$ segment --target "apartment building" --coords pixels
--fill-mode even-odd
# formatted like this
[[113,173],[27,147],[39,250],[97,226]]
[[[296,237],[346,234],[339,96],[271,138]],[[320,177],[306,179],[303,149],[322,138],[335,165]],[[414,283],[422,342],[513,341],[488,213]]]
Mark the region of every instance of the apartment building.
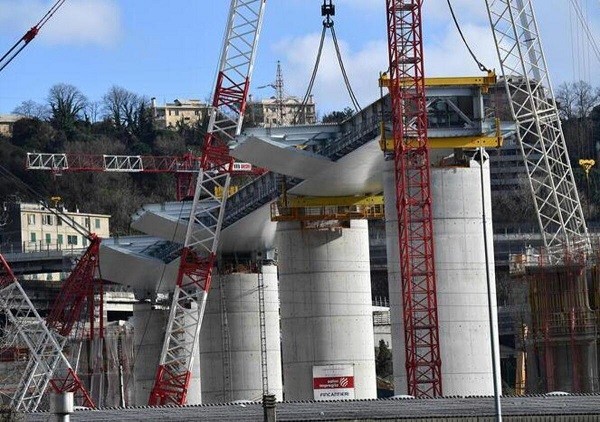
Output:
[[248,105],[248,110],[246,115],[247,123],[260,127],[297,125],[308,124],[316,124],[316,108],[312,94],[307,102],[304,106],[299,98],[290,96],[285,98],[281,101],[274,97],[255,101],[251,97]]
[[15,122],[23,118],[23,116],[19,115],[9,114],[7,115],[0,115],[0,135],[6,136],[8,137],[12,136],[12,130]]
[[88,239],[66,222],[69,218],[75,221],[76,223],[102,238],[108,238],[110,230],[109,223],[110,215],[90,213],[83,213],[78,210],[70,211],[59,205],[61,217],[55,215],[47,209],[39,204],[32,203],[12,202],[5,205],[2,218],[3,224],[0,230],[0,243],[3,251],[10,252],[30,252],[50,250],[79,249],[85,248],[89,245]]
[[157,106],[155,97],[152,100],[152,108],[156,126],[163,129],[173,129],[178,127],[178,125],[186,125],[190,126],[195,124],[207,117],[209,109],[208,105],[196,99],[182,100],[175,99],[172,103],[168,102],[161,106]]

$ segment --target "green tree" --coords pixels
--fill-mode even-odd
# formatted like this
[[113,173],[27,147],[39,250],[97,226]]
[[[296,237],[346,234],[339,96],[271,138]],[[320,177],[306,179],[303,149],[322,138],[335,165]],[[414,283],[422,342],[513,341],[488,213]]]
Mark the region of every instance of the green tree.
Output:
[[51,115],[50,120],[55,128],[69,132],[74,130],[76,123],[82,118],[88,104],[87,97],[74,86],[69,84],[58,84],[51,87],[48,97],[48,101],[51,111]]
[[329,113],[324,115],[322,119],[322,123],[340,123],[351,117],[354,113],[353,109],[349,107],[345,107],[342,111],[333,111]]
[[381,378],[386,379],[392,376],[393,374],[392,352],[390,350],[386,342],[381,338],[376,352],[376,372],[377,376]]
[[27,152],[51,152],[57,147],[56,142],[57,133],[55,129],[47,122],[34,118],[25,118],[17,120],[13,127],[13,131],[11,140],[12,144],[23,149]]

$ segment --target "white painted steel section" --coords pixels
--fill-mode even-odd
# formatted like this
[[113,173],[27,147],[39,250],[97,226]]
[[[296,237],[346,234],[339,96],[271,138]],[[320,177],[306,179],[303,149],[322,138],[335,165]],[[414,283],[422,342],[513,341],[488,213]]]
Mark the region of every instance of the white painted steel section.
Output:
[[[60,378],[65,371],[71,370],[71,366],[62,352],[66,339],[59,335],[50,331],[45,322],[40,316],[18,281],[14,279],[12,283],[0,291],[0,308],[3,312],[18,334],[22,342],[26,344],[29,352],[28,362],[10,402],[10,407],[20,411],[35,411],[40,403],[50,381],[53,377]],[[59,369],[63,372],[57,376]]]
[[[259,400],[262,396],[261,354],[259,322],[258,277],[257,273],[233,273],[226,275],[216,275],[209,297],[200,339],[200,356],[203,393],[203,403],[214,403],[239,400]],[[269,390],[280,402],[283,398],[281,360],[277,266],[265,265],[263,269],[264,279],[266,330]],[[224,350],[220,294],[223,288],[229,335],[229,351]],[[225,391],[223,359],[228,352],[231,391]]]
[[66,154],[36,153],[27,153],[27,157],[26,168],[33,170],[51,170],[55,171],[60,170],[64,170],[69,168],[68,162]]
[[[161,352],[168,315],[168,310],[153,309],[149,303],[138,303],[133,306],[133,315],[130,320],[134,327],[134,356],[135,406],[147,406],[148,398],[153,387],[156,374],[156,370]],[[189,387],[188,404],[197,404],[201,403],[200,366],[196,358],[192,371],[192,376]]]
[[[471,161],[469,167],[432,168],[433,221],[439,326],[443,392],[444,396],[463,395],[493,395],[493,373],[488,310],[480,176],[479,163]],[[388,272],[390,302],[395,394],[407,394],[407,386],[404,350],[404,330],[402,312],[401,280],[398,259],[398,235],[394,176],[392,162],[387,162],[384,175]],[[492,236],[490,183],[489,178],[489,164],[485,163],[484,168],[487,222],[489,265],[492,285],[495,285]],[[494,303],[494,324],[497,332],[497,311]],[[492,294],[494,301],[496,296],[494,287]],[[495,362],[500,374],[499,362]],[[495,345],[498,351],[498,338]]]
[[312,366],[316,365],[353,364],[355,379],[355,397],[359,399],[376,398],[375,360],[374,356],[368,230],[367,221],[352,220],[351,227],[340,230],[302,230],[299,223],[278,223],[276,242],[278,253],[281,307],[282,344],[284,368],[284,391],[286,400],[313,400]]
[[272,171],[289,176],[306,179],[324,170],[332,161],[325,157],[269,140],[252,136],[248,138],[231,152],[232,156],[238,159],[250,162],[257,166],[267,168]]
[[516,122],[519,144],[528,176],[544,244],[549,253],[548,257],[553,264],[560,263],[565,253],[569,252],[589,254],[592,249],[569,157],[565,139],[533,7],[532,0],[485,0],[512,114]]

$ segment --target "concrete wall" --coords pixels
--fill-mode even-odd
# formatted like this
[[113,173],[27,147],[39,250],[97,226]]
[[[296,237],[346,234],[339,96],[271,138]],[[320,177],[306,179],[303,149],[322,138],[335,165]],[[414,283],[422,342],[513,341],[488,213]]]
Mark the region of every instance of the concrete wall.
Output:
[[[153,386],[163,344],[168,317],[168,311],[160,309],[152,309],[150,304],[146,303],[135,304],[131,321],[134,327],[134,366],[135,400],[135,406],[144,406],[148,404],[148,400]],[[192,376],[187,397],[187,404],[200,404],[200,378],[199,359],[195,358],[192,370]]]
[[[481,181],[479,164],[471,160],[468,167],[457,166],[432,169],[432,189],[434,224],[434,248],[437,284],[438,317],[442,366],[442,386],[444,395],[493,395],[492,357],[490,343],[490,327],[488,311],[486,272],[483,234]],[[386,162],[384,181],[386,212],[387,248],[394,363],[394,375],[396,394],[407,394],[407,385],[405,366],[405,354],[403,314],[399,260],[398,233],[393,162]],[[487,215],[486,226],[488,245],[489,268],[492,286],[494,325],[497,333],[494,262],[489,179],[489,164],[485,163],[484,170],[485,203]],[[496,362],[499,380],[499,361]],[[498,336],[494,340],[498,348]]]
[[[234,273],[215,277],[209,296],[200,339],[202,388],[202,403],[215,403],[239,400],[256,400],[262,397],[261,347],[258,292],[258,275],[254,273]],[[282,400],[282,384],[277,267],[273,265],[264,265],[263,272],[265,299],[265,317],[267,349],[267,362],[269,385],[269,392],[276,395],[277,400]],[[227,316],[228,338],[224,338],[223,323],[223,316]]]
[[302,230],[299,223],[278,223],[276,242],[278,252],[279,266],[284,384],[284,399],[289,400],[313,400],[312,371],[314,365],[354,364],[355,390],[356,398],[376,398],[376,384],[373,339],[373,328],[370,279],[368,229],[366,221],[351,221],[351,227],[338,230]]

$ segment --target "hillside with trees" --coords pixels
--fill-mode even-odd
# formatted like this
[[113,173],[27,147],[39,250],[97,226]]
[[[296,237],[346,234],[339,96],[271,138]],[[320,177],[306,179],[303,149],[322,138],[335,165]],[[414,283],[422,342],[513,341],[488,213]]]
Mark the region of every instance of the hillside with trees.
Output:
[[[25,117],[14,124],[12,137],[1,139],[0,163],[42,197],[48,200],[52,196],[60,196],[68,209],[77,209],[87,212],[111,214],[111,234],[121,235],[130,233],[129,216],[144,203],[175,199],[175,184],[173,175],[95,173],[65,173],[61,175],[54,175],[49,172],[25,171],[26,152],[60,152],[90,154],[162,155],[181,155],[189,150],[199,154],[206,126],[201,122],[195,125],[179,125],[174,130],[156,129],[149,100],[120,87],[112,87],[99,102],[92,102],[74,86],[66,84],[58,84],[50,88],[46,103],[41,104],[26,100],[13,111]],[[0,194],[5,201],[14,198],[27,201],[39,199],[18,184],[6,179],[0,186]]]

